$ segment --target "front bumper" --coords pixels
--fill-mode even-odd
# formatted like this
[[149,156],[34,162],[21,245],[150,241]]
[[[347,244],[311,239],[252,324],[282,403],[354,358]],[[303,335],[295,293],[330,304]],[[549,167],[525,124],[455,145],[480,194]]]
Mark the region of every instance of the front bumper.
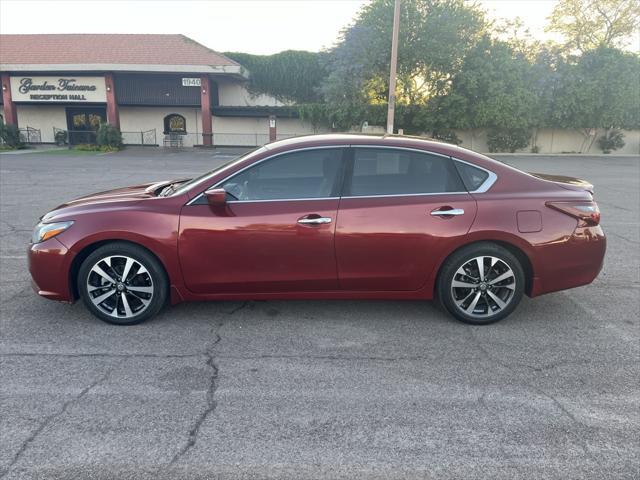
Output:
[[36,244],[30,245],[27,252],[29,269],[32,279],[32,288],[40,295],[49,299],[67,302],[73,302],[74,298],[71,289],[69,273],[73,255],[64,245],[55,238]]

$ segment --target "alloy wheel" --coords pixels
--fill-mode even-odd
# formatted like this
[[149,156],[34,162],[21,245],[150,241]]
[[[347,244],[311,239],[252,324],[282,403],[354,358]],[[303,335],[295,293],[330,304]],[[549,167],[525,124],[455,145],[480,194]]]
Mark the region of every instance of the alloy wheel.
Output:
[[511,267],[502,259],[492,256],[479,256],[466,261],[455,273],[451,285],[451,293],[454,303],[460,311],[469,316],[476,318],[489,318],[503,311],[513,299],[516,288],[516,277]]
[[138,315],[147,309],[154,295],[154,285],[150,274],[145,266],[139,261],[124,255],[114,255],[102,258],[93,265],[87,277],[87,291],[91,302],[100,310],[109,316],[121,319],[128,319]]

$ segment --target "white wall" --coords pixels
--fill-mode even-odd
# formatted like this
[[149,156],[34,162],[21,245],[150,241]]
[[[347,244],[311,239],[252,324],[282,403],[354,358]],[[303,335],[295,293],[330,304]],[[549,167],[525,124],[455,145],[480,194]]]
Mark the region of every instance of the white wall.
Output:
[[41,142],[53,143],[54,139],[53,126],[65,130],[67,126],[65,107],[58,105],[16,105],[18,121],[18,128],[24,128],[29,127],[41,130]]
[[[244,145],[248,146],[261,145],[269,141],[269,131],[268,118],[242,117],[221,117],[213,116],[213,143],[218,146],[229,145]],[[304,122],[299,119],[285,118],[277,118],[276,123],[276,131],[277,139],[326,132],[326,129],[314,129],[310,123]]]
[[218,86],[219,105],[224,106],[279,106],[286,105],[271,96],[262,94],[254,96],[249,93],[245,87],[246,83],[234,79],[230,80],[224,78],[216,79]]
[[283,135],[290,136],[306,135],[320,133],[326,133],[330,132],[330,129],[326,127],[319,127],[315,128],[311,123],[294,118],[277,118],[277,135],[279,136]]
[[[540,129],[537,134],[536,143],[539,149],[539,153],[571,153],[598,154],[602,153],[597,144],[597,139],[604,134],[604,129],[598,129],[593,131],[596,140],[588,149],[591,137],[585,142],[585,136],[579,130],[563,129]],[[488,152],[486,130],[467,130],[463,131],[456,131],[457,136],[464,142],[459,146],[480,152]],[[620,154],[640,154],[640,130],[623,130],[625,146],[614,152]],[[526,153],[531,151],[531,144],[527,147],[516,152]]]

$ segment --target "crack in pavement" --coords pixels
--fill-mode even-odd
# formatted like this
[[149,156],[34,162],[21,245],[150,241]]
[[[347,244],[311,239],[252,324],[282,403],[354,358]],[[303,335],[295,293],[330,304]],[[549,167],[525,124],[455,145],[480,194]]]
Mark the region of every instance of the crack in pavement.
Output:
[[32,230],[33,229],[22,228],[18,226],[6,221],[7,220],[0,220],[0,223],[6,226],[11,233],[22,232],[31,232]]
[[58,418],[66,413],[69,407],[76,403],[89,393],[90,391],[108,378],[117,366],[112,366],[106,373],[81,390],[77,395],[63,403],[62,407],[57,411],[47,416],[29,436],[23,442],[7,466],[0,470],[0,478],[4,478],[9,473],[13,467],[22,457],[29,446],[40,434],[44,429]]
[[[509,429],[503,420],[501,416],[494,411],[487,403],[485,399],[487,391],[483,391],[477,401],[482,408],[492,417],[497,421],[503,434],[507,434]],[[503,442],[498,442],[498,446],[502,454],[503,460],[511,460],[511,456],[508,454]]]
[[12,294],[8,297],[2,298],[2,304],[8,304],[12,302],[17,299],[21,299],[32,298],[33,296],[33,292],[24,289],[16,292]]
[[259,355],[218,355],[217,358],[226,359],[251,360],[254,359],[284,359],[317,360],[357,361],[384,361],[388,362],[405,361],[433,361],[435,356],[405,356],[395,357],[373,356],[355,356],[337,355],[283,354],[263,354]]
[[[419,356],[402,356],[398,357],[368,356],[329,355],[275,354],[246,355],[216,355],[215,358],[220,359],[250,360],[269,359],[323,360],[336,361],[371,361],[390,362],[433,361],[435,357]],[[121,354],[99,353],[32,353],[11,352],[7,353],[0,353],[0,358],[31,357],[88,358],[120,358],[125,359],[129,358],[186,359],[207,356],[207,352],[203,352],[188,354],[149,354],[139,353]],[[540,370],[544,369],[546,367],[541,367]]]
[[[222,339],[220,331],[225,324],[224,317],[211,332],[215,338],[209,349],[205,352],[206,360],[206,364],[211,371],[210,379],[206,394],[206,400],[204,409],[197,418],[191,429],[189,430],[186,444],[175,454],[169,463],[169,467],[174,465],[196,444],[201,426],[206,420],[215,410],[217,406],[215,395],[218,385],[218,379],[219,369],[215,361],[215,349]],[[226,314],[232,317],[234,314],[248,306],[250,302],[246,301]]]
[[111,353],[44,353],[22,352],[10,352],[6,353],[0,353],[0,358],[5,357],[50,357],[73,358],[114,358],[118,359],[137,358],[194,358],[202,356],[204,353],[180,354],[169,354],[137,353],[125,353],[121,354]]
[[245,308],[249,306],[250,302],[249,301],[245,301],[239,306],[226,313],[231,316]]
[[[524,381],[525,386],[535,391],[548,399],[568,418],[576,425],[583,428],[590,428],[581,422],[555,397],[525,378],[523,378],[521,374],[512,368],[512,366],[493,356],[482,344],[473,333],[473,327],[469,327],[469,332],[472,342],[476,347],[489,361],[502,367]],[[580,435],[574,433],[573,435],[585,454],[591,455],[588,445]]]
[[633,240],[625,236],[619,234],[612,231],[607,231],[607,234],[612,235],[626,241],[630,243],[636,244],[640,244],[640,242],[635,240]]

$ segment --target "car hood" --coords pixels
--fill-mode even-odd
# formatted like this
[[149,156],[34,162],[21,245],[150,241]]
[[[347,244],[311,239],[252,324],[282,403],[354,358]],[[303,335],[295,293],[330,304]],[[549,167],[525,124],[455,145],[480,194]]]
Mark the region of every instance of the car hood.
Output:
[[184,180],[185,179],[172,180],[134,185],[91,194],[69,201],[58,206],[42,217],[42,221],[49,221],[69,213],[74,212],[95,206],[103,205],[116,206],[134,203],[149,198],[157,196],[157,191],[167,185]]
[[593,194],[594,192],[594,185],[588,181],[574,177],[558,175],[538,173],[529,172],[529,174],[537,178],[555,183],[564,188],[576,191],[587,191]]
[[158,183],[152,183],[136,185],[100,192],[90,194],[67,202],[57,207],[56,210],[69,207],[88,205],[97,203],[114,202],[137,200],[150,197],[155,196],[154,192],[155,188],[151,188]]

